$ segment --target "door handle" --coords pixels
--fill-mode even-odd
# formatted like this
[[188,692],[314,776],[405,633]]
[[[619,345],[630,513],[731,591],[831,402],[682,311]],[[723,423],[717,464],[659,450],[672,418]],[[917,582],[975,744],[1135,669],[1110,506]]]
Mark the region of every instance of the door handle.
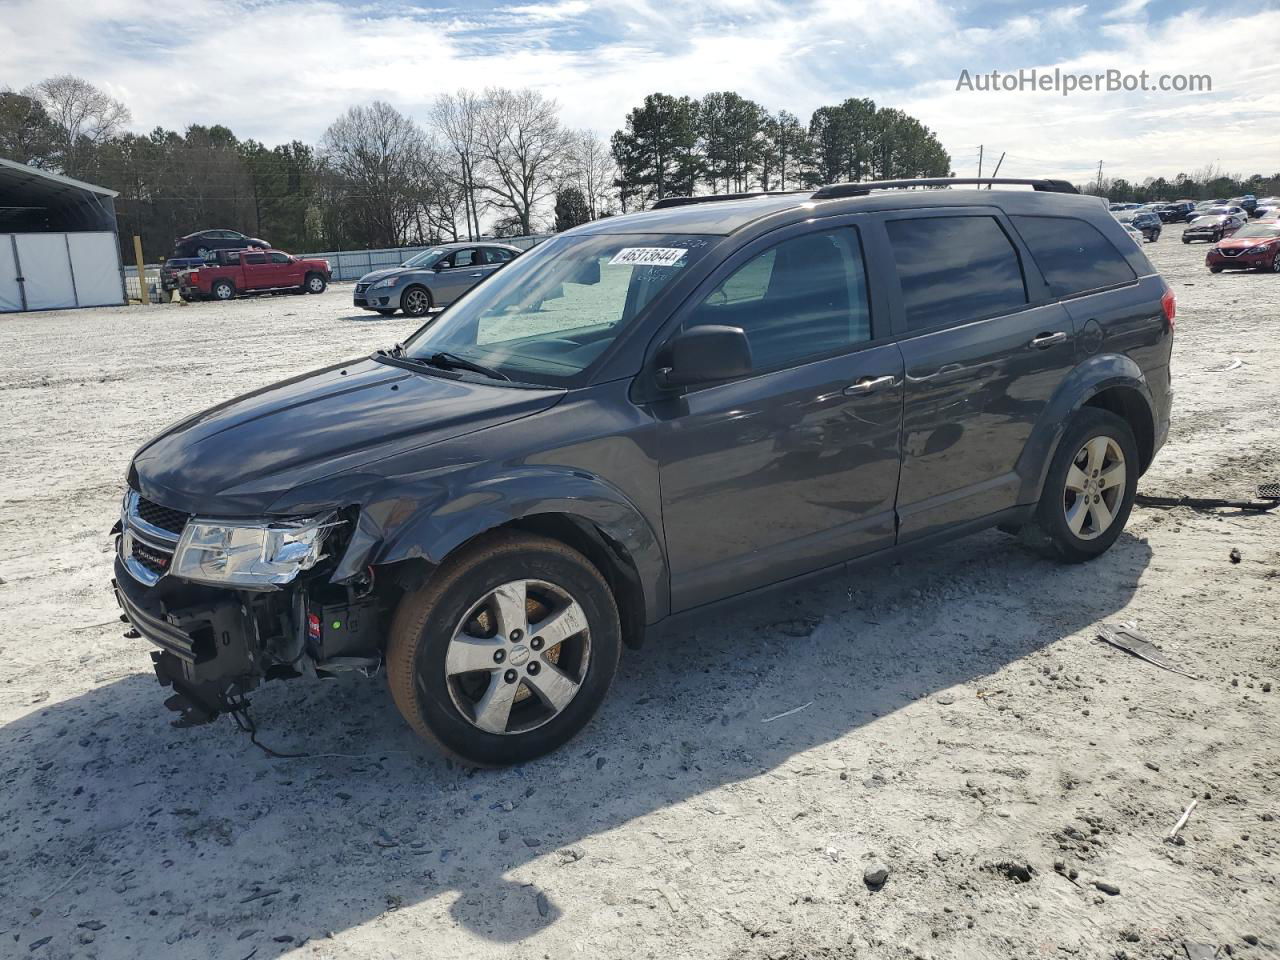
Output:
[[472,278],[479,278],[483,276],[483,273],[479,272],[475,272],[477,273],[473,273],[469,276]]
[[889,375],[875,377],[864,377],[856,382],[845,387],[842,392],[846,396],[853,396],[866,395],[872,393],[879,388],[896,382],[896,377]]
[[1029,345],[1033,348],[1040,349],[1045,349],[1052,346],[1063,343],[1068,339],[1067,333],[1062,331],[1051,333],[1043,333],[1031,340]]

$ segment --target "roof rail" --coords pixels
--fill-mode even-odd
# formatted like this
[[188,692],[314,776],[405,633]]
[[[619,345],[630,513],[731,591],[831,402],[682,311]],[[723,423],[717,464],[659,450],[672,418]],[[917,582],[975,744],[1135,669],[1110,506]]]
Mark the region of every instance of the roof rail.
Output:
[[1078,190],[1069,181],[1052,179],[990,178],[927,178],[830,184],[821,187],[811,195],[813,199],[829,199],[867,195],[874,190],[910,188],[915,187],[945,187],[965,185],[1029,185],[1038,191],[1077,194]]
[[718,194],[699,196],[670,196],[659,199],[648,209],[656,210],[695,204],[791,194],[796,193],[803,193],[808,191],[792,191],[764,191]]

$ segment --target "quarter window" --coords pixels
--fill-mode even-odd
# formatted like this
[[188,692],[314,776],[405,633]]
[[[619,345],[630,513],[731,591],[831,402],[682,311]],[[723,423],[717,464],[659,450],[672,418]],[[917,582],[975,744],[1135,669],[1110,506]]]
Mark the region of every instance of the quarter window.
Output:
[[266,264],[268,258],[263,254],[246,254],[242,257],[245,264],[256,265]]
[[1085,291],[1133,281],[1137,276],[1121,252],[1099,231],[1089,223],[1075,218],[1055,217],[1015,216],[1010,219],[1022,237],[1055,296],[1065,296]]
[[912,331],[957,324],[1018,309],[1027,303],[1026,289],[1016,250],[996,219],[988,216],[922,217],[890,221],[886,224],[901,285],[907,328]]
[[701,303],[685,326],[722,325],[741,327],[748,337],[756,370],[766,370],[787,366],[839,352],[872,338],[866,275],[858,232],[850,227],[791,238],[753,257],[722,282]]

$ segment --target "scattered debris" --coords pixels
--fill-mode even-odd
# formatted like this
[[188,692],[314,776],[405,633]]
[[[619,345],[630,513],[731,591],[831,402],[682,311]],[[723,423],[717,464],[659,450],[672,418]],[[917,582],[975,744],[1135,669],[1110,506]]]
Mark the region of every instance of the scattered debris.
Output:
[[1213,960],[1218,954],[1217,948],[1213,945],[1184,941],[1183,946],[1185,952],[1188,960]]
[[813,704],[814,701],[809,701],[803,705],[770,717],[762,719],[761,723],[767,723],[796,714],[806,709]]
[[549,900],[544,892],[538,892],[536,899],[536,905],[539,915],[544,918],[548,917],[550,912]]
[[882,862],[876,861],[865,868],[863,878],[867,887],[872,890],[877,890],[885,884],[890,873],[889,867]]
[[282,890],[279,888],[271,888],[256,892],[242,899],[241,903],[247,903],[279,894]]
[[1109,625],[1105,624],[1098,627],[1097,637],[1107,643],[1161,668],[1191,679],[1199,678],[1175,666],[1149,641],[1144,638],[1128,625]]
[[1240,563],[1243,558],[1239,549],[1233,547],[1229,554],[1230,563],[1236,564]]
[[1187,822],[1192,812],[1197,805],[1198,799],[1193,799],[1184,811],[1179,819],[1170,832],[1167,839],[1172,840],[1176,838],[1178,833]]
[[1120,894],[1120,888],[1116,885],[1106,881],[1095,880],[1092,885],[1100,891],[1110,896],[1116,896]]

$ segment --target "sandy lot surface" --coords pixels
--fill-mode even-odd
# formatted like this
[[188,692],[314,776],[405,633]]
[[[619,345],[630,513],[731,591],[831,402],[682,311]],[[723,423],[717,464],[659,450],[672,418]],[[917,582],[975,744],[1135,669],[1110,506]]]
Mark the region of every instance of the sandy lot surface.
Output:
[[[1236,957],[1275,956],[1280,935],[1280,517],[1138,509],[1115,549],[1089,566],[1059,568],[993,532],[909,561],[742,608],[626,655],[608,703],[584,735],[547,760],[499,773],[462,770],[420,747],[394,711],[382,680],[268,685],[254,699],[262,740],[308,759],[270,760],[226,719],[196,730],[171,730],[143,641],[124,639],[109,589],[109,537],[130,452],[170,421],[230,395],[403,338],[412,324],[355,312],[343,285],[322,296],[0,318],[0,618],[0,957],[193,958],[655,958],[1184,957],[1183,940],[1232,948]],[[1280,472],[1280,275],[1208,275],[1201,247],[1183,247],[1172,230],[1150,252],[1179,295],[1174,433],[1140,490],[1240,497]],[[1161,670],[1093,640],[1099,622],[1132,621],[1197,680]],[[1163,840],[1191,800],[1199,799],[1177,846]],[[877,860],[890,870],[882,890],[868,890],[863,871]]]

